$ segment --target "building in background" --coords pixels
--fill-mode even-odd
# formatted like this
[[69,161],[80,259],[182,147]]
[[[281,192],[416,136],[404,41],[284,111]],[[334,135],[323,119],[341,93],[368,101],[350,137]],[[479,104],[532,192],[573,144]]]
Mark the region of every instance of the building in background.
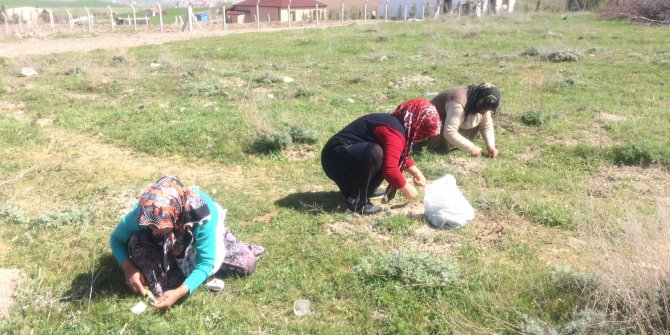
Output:
[[[316,20],[317,16],[322,20],[327,19],[327,4],[317,0],[291,0],[290,14],[288,10],[289,0],[244,0],[233,6],[232,10],[226,13],[229,17],[231,22],[242,23],[247,23],[256,22],[256,14],[257,2],[260,21],[264,22],[271,21],[287,22],[289,19],[293,22]],[[317,12],[317,2],[319,7]]]

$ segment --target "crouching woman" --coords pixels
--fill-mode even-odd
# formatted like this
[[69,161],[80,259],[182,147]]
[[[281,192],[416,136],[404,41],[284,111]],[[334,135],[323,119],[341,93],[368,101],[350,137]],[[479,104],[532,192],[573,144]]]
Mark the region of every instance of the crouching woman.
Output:
[[395,194],[395,190],[400,190],[407,199],[415,199],[418,191],[405,180],[402,172],[406,170],[411,174],[415,185],[420,186],[425,185],[426,179],[410,157],[414,143],[439,135],[441,124],[437,111],[429,101],[422,99],[413,99],[399,105],[392,114],[374,113],[359,117],[329,139],[321,152],[321,164],[326,175],[335,182],[346,199],[349,210],[365,215],[380,213],[383,209],[372,204],[369,199],[376,195],[379,187],[384,179],[390,184],[391,194]]
[[147,294],[145,286],[157,297],[152,305],[159,309],[168,309],[181,298],[192,293],[210,276],[220,271],[244,275],[255,271],[257,257],[264,251],[263,247],[238,241],[224,225],[226,210],[214,201],[204,192],[194,187],[186,188],[175,176],[168,176],[160,179],[143,192],[138,202],[130,212],[124,216],[111,235],[110,242],[114,257],[123,270],[127,286],[134,292],[143,296]]

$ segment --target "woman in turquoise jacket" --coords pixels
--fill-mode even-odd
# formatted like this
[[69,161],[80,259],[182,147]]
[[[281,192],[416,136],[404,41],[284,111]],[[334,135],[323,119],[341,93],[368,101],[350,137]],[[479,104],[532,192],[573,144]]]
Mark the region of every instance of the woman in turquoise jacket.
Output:
[[157,298],[152,304],[156,308],[165,309],[170,307],[181,298],[192,293],[210,276],[218,271],[235,273],[239,275],[249,274],[255,270],[256,258],[264,251],[263,247],[238,241],[224,226],[226,211],[201,190],[193,187],[187,189],[175,176],[168,176],[160,179],[143,193],[138,203],[120,222],[112,234],[110,240],[113,255],[124,271],[126,284],[136,293],[143,296],[147,294],[145,287],[152,291]]

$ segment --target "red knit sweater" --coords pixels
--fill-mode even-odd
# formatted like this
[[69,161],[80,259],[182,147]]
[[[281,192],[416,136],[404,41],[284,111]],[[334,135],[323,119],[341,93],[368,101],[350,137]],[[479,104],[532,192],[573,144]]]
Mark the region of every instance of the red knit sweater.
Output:
[[[402,152],[406,142],[404,135],[399,132],[395,129],[389,126],[383,125],[378,125],[373,127],[372,131],[383,151],[383,158],[381,170],[386,181],[395,189],[400,189],[406,185],[406,181],[402,173],[399,168],[399,163]],[[408,157],[406,167],[407,168],[414,166],[414,163],[412,159]]]

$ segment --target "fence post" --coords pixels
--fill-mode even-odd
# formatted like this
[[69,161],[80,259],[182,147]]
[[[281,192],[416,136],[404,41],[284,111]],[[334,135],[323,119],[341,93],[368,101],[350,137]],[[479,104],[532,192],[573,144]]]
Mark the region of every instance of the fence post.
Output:
[[193,19],[192,21],[193,15],[192,8],[190,4],[190,2],[187,8],[187,15],[189,30],[189,32],[192,32],[192,27]]
[[385,22],[389,21],[388,20],[388,7],[389,1],[387,0],[386,4],[385,5],[385,13],[384,18],[385,16]]
[[132,8],[133,18],[134,30],[137,31],[136,13],[134,6],[131,3],[130,6]]
[[92,33],[92,21],[90,16],[90,12],[87,7],[84,7],[85,10],[87,14],[87,20],[89,29],[89,33]]
[[68,15],[68,18],[69,28],[71,32],[73,29],[72,15],[68,9],[66,9],[66,11]]
[[110,21],[112,32],[115,32],[115,26],[113,18],[113,11],[110,6],[107,6],[108,10],[109,8],[110,16]]
[[316,5],[316,24],[318,27],[319,23],[319,15],[320,17],[319,10],[319,6],[318,1],[319,0],[315,1]]
[[367,12],[368,0],[365,0],[364,7],[364,22],[367,22]]
[[52,32],[55,36],[56,33],[54,19],[53,11],[49,11],[48,13],[49,13],[50,24],[51,26]]
[[0,13],[3,17],[3,20],[5,24],[6,35],[8,36],[10,35],[9,30],[9,28],[6,15],[5,15],[4,12]]
[[260,0],[257,0],[256,5],[256,15],[257,29],[260,29],[260,19],[259,6]]
[[163,23],[162,12],[162,8],[158,2],[156,4],[158,8],[159,12],[159,16],[160,32],[163,32]]
[[405,3],[404,16],[404,22],[407,22],[408,9],[408,5],[409,4]]
[[224,2],[222,10],[223,14],[223,29],[226,30],[227,28],[227,24],[226,7]]
[[341,23],[344,24],[344,0],[343,0],[341,6]]
[[291,25],[292,18],[291,11],[291,0],[288,0],[288,26],[290,29]]

